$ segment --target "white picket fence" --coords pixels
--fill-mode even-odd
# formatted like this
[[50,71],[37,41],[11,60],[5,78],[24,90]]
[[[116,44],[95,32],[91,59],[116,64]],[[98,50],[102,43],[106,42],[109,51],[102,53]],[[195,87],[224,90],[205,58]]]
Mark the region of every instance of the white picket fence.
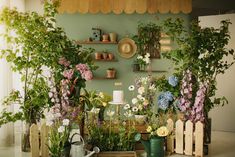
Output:
[[[190,121],[189,120],[185,122],[179,120],[174,124],[173,120],[172,119],[168,119],[167,124],[168,130],[173,131],[173,135],[167,137],[167,152],[170,154],[175,153],[179,154],[183,154],[191,156],[193,155],[197,157],[203,157],[203,134],[204,126],[201,122],[197,122],[195,125]],[[31,153],[31,157],[49,157],[49,152],[47,144],[48,144],[48,135],[49,127],[44,124],[39,128],[37,125],[33,124],[30,129],[30,133]]]
[[[204,143],[203,139],[204,135],[203,136],[204,131],[204,127],[203,123],[199,122],[198,121],[195,125],[190,121],[189,120],[185,122],[178,120],[175,124],[175,128],[174,135],[170,136],[167,137],[167,149],[168,153],[172,153],[183,154],[192,156],[193,155],[197,157],[203,157],[203,143]],[[174,123],[170,118],[168,121],[168,128],[172,128],[174,127]]]
[[[45,123],[41,125],[40,129],[39,131],[39,127],[35,124],[33,124],[30,128],[30,136],[31,152],[31,157],[49,157],[49,152],[47,144],[48,144],[48,136],[49,128]],[[40,135],[39,133],[40,131]]]

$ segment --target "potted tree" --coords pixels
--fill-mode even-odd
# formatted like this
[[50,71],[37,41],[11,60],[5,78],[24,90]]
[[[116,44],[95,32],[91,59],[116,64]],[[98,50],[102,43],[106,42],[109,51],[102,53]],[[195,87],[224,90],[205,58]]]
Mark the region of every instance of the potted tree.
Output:
[[[81,63],[86,63],[91,65],[92,58],[90,56],[93,50],[87,49],[81,49],[81,47],[69,39],[61,27],[55,27],[55,14],[57,13],[56,9],[59,3],[55,0],[52,4],[45,0],[44,7],[44,15],[42,16],[34,12],[30,13],[22,13],[17,11],[16,9],[12,10],[6,7],[0,15],[0,23],[6,25],[6,30],[15,32],[17,36],[11,36],[9,32],[5,32],[4,37],[8,40],[9,47],[0,50],[0,56],[5,58],[12,66],[12,70],[18,72],[21,76],[24,85],[23,88],[24,90],[22,95],[19,91],[14,91],[5,99],[4,103],[7,104],[15,103],[20,104],[20,111],[16,113],[8,112],[4,110],[0,115],[0,126],[9,122],[14,122],[17,120],[21,120],[25,122],[27,127],[26,132],[23,138],[22,151],[30,151],[29,136],[29,128],[31,124],[36,123],[45,116],[43,114],[45,108],[47,108],[52,105],[55,100],[49,99],[49,89],[48,78],[44,75],[43,70],[45,67],[49,68],[54,77],[55,83],[60,85],[60,80],[64,78],[61,74],[64,70],[65,66],[74,65]],[[85,87],[84,81],[78,86]],[[59,60],[59,58],[63,58],[68,61],[66,63],[63,59]],[[60,63],[59,62],[63,63],[63,67]]]

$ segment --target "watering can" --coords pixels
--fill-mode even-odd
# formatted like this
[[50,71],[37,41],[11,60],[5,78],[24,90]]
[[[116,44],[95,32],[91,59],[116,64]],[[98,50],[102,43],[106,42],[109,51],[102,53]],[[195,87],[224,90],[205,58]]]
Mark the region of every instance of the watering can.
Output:
[[[71,145],[71,148],[70,153],[71,157],[89,157],[96,153],[99,153],[100,151],[101,150],[97,147],[95,147],[94,146],[93,151],[89,151],[88,154],[85,155],[85,151],[86,152],[84,147],[85,145],[84,141],[81,135],[77,133],[74,133],[71,137],[70,141]],[[73,139],[76,135],[82,140],[80,141],[75,141],[74,143]]]
[[145,140],[141,139],[141,133],[140,135],[139,133],[135,135],[135,140],[137,141],[141,141],[141,142],[144,146],[144,148],[147,154],[147,157],[164,157],[164,138],[155,136],[151,137],[150,140]]

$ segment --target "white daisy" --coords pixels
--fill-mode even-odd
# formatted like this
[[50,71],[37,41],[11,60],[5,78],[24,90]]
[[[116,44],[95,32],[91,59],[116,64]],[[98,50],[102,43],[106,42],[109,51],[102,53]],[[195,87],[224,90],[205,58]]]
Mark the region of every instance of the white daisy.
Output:
[[135,87],[134,85],[131,85],[128,87],[129,91],[134,91]]
[[138,99],[137,98],[133,98],[132,100],[132,104],[136,104],[138,101]]
[[137,112],[138,110],[138,109],[135,105],[132,109],[133,112]]
[[126,104],[124,107],[124,110],[128,110],[130,108],[130,104]]
[[113,116],[115,112],[110,110],[108,110],[107,113],[108,116],[111,117]]

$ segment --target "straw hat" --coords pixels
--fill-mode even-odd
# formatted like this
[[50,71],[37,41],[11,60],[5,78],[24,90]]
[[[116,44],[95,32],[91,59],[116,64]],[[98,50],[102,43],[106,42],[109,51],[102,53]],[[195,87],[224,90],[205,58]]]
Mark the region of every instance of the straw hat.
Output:
[[128,38],[124,38],[120,40],[118,44],[118,49],[120,56],[126,58],[130,58],[134,56],[136,52],[137,48],[136,44],[135,43],[132,39]]

